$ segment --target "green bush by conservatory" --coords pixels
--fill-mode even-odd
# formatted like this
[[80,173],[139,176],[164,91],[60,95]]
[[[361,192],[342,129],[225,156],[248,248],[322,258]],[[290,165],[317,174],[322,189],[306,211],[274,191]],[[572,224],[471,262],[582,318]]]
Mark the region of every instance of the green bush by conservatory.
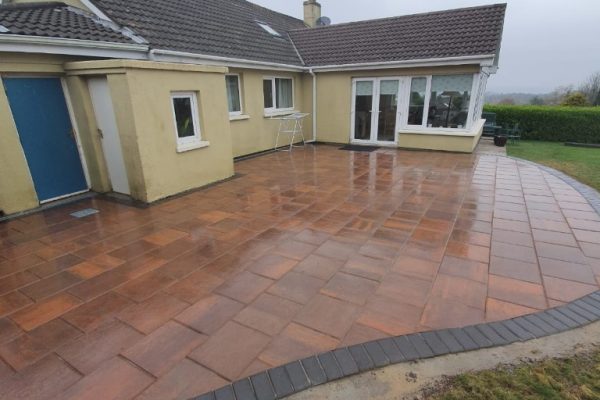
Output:
[[554,106],[529,106],[507,105],[485,105],[484,112],[492,112],[497,114],[497,124],[501,126],[511,126],[518,122],[521,129],[522,139],[564,142],[595,143],[600,143],[600,107],[576,107]]

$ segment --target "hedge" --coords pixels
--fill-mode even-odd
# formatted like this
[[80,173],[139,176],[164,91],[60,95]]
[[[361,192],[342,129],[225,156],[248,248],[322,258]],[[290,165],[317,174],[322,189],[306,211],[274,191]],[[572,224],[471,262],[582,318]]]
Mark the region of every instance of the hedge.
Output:
[[497,114],[497,124],[501,126],[511,126],[518,122],[522,135],[522,139],[564,142],[595,143],[600,143],[600,107],[574,107],[552,106],[529,106],[507,105],[486,105],[483,112],[492,112]]

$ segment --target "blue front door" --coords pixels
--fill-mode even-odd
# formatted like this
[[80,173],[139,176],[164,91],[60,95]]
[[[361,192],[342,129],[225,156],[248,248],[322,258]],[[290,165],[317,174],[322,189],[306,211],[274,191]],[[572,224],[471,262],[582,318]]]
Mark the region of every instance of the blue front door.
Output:
[[71,122],[60,79],[56,78],[4,78],[3,82],[23,149],[27,160],[37,194],[40,202],[83,191],[88,189]]

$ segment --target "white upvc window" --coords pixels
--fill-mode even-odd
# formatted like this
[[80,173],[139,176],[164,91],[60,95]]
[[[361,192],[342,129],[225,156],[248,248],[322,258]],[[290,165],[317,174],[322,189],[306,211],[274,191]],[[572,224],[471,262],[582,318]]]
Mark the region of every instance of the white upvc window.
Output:
[[292,78],[286,77],[264,77],[263,82],[264,106],[265,114],[273,114],[291,111],[294,111],[294,82]]
[[171,92],[171,99],[174,122],[175,132],[177,143],[177,151],[182,152],[198,148],[207,146],[209,142],[203,142],[201,138],[201,131],[199,117],[198,101],[196,92]]
[[453,75],[439,75],[417,76],[410,77],[408,84],[409,88],[407,101],[408,111],[407,115],[403,122],[406,129],[443,130],[467,130],[471,125],[477,99],[480,94],[475,90],[478,83],[477,74],[455,74]]
[[226,81],[226,85],[228,105],[229,115],[232,116],[239,116],[243,114],[243,109],[242,105],[243,101],[242,97],[241,80],[239,74],[229,74],[225,76]]

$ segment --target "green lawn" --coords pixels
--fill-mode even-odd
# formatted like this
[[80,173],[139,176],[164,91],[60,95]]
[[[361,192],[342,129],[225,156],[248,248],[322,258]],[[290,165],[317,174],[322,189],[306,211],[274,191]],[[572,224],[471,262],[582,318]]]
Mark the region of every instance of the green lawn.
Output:
[[518,144],[509,144],[507,148],[508,155],[533,161],[559,170],[590,186],[600,191],[600,149],[596,148],[586,148],[568,147],[561,143],[536,141],[522,141]]
[[423,397],[427,400],[530,400],[539,399],[556,400],[561,399],[576,400],[600,400],[600,351],[594,353],[581,355],[567,359],[549,360],[537,363],[528,363],[471,374],[466,374],[451,378],[444,384]]

